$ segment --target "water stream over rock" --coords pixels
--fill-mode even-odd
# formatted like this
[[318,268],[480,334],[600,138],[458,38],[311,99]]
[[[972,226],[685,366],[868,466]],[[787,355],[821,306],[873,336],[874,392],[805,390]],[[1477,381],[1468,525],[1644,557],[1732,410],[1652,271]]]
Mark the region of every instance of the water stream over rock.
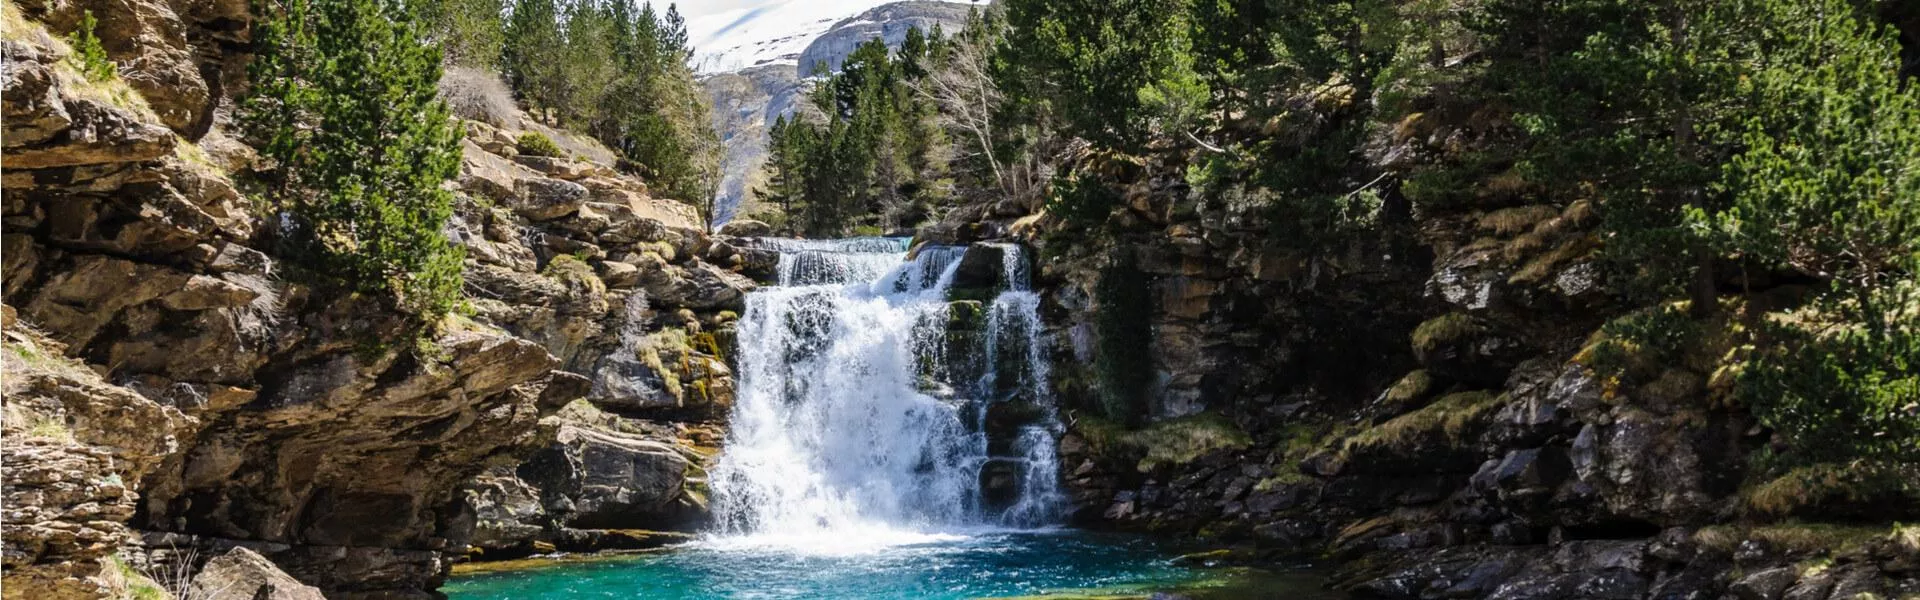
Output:
[[715,541],[831,548],[856,548],[909,543],[980,528],[1042,526],[1058,520],[1061,499],[1054,445],[1061,429],[1046,384],[1048,369],[1040,344],[1039,297],[1027,288],[1025,259],[1016,245],[1000,246],[1000,278],[990,302],[948,300],[968,248],[931,246],[909,254],[906,239],[863,238],[833,241],[769,240],[780,252],[778,283],[748,295],[738,334],[739,390],[724,451],[712,472],[716,522]]

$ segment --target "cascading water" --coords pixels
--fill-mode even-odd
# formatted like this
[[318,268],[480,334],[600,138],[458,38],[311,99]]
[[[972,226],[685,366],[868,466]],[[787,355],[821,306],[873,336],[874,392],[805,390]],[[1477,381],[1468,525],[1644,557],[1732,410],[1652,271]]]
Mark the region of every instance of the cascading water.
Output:
[[[1016,245],[998,247],[1005,259],[997,297],[984,310],[984,325],[975,336],[956,336],[948,328],[962,319],[947,298],[966,248],[924,246],[909,260],[905,240],[869,238],[838,241],[768,241],[781,252],[778,285],[751,293],[738,332],[739,389],[726,448],[711,473],[719,537],[808,546],[884,545],[982,526],[1036,527],[1057,520],[1060,496],[1054,446],[1060,430],[1049,393],[1036,294],[1028,290],[1025,262]],[[1019,414],[1011,428],[996,430],[994,415]]]

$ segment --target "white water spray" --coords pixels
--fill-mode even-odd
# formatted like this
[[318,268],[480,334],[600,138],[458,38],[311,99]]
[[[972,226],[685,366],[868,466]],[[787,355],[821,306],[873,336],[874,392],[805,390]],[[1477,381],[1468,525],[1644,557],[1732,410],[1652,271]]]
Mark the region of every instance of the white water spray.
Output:
[[[965,248],[924,246],[909,261],[903,239],[862,239],[831,242],[780,240],[779,285],[750,293],[738,333],[739,387],[725,450],[712,471],[718,538],[814,548],[880,547],[983,526],[1038,526],[1056,521],[1061,503],[1054,447],[1060,430],[1047,385],[1048,368],[1040,341],[1039,296],[1027,290],[1026,269],[1017,245],[1002,246],[1006,261],[1000,293],[987,308],[979,339],[950,337],[951,310],[947,298]],[[983,470],[990,463],[1013,464],[1017,475],[1011,498],[998,502],[983,490]],[[1009,432],[989,432],[987,415],[996,403],[1019,403],[1029,415]]]

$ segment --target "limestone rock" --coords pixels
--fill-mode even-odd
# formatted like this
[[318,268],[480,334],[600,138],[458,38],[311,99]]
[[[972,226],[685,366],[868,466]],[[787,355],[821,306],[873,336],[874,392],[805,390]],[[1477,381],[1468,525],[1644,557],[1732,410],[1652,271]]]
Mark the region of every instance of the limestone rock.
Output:
[[228,596],[258,600],[325,600],[319,589],[300,583],[257,552],[243,547],[236,547],[224,554],[209,560],[192,580],[186,593],[191,597],[215,598]]
[[749,219],[734,219],[721,226],[718,231],[718,235],[740,237],[766,237],[772,235],[772,227],[765,222]]
[[684,267],[649,264],[638,265],[641,271],[640,284],[650,297],[660,303],[697,309],[739,309],[745,294],[756,287],[754,283],[742,276],[703,262]]
[[20,58],[10,61],[5,73],[4,111],[7,116],[5,130],[8,170],[37,169],[142,161],[156,159],[172,151],[175,138],[166,128],[144,121],[137,115],[90,98],[68,96],[60,87],[50,63],[55,59],[45,49],[14,41],[4,41],[4,51]]
[[532,178],[514,181],[514,193],[511,208],[521,215],[536,221],[551,220],[573,214],[588,200],[586,189],[578,184],[556,179]]
[[111,586],[102,576],[106,557],[131,538],[122,523],[134,514],[135,494],[113,466],[113,457],[107,452],[72,443],[44,440],[13,441],[20,434],[12,434],[0,457],[4,464],[4,558],[5,576],[4,597],[9,600],[74,600],[109,597]]
[[119,66],[120,78],[141,94],[166,126],[190,138],[199,138],[211,124],[212,94],[200,71],[188,38],[189,29],[171,5],[162,0],[135,0],[110,2],[95,0],[70,0],[50,3],[45,19],[54,31],[69,32],[77,27],[83,13],[90,12],[98,21],[95,31],[108,55]]

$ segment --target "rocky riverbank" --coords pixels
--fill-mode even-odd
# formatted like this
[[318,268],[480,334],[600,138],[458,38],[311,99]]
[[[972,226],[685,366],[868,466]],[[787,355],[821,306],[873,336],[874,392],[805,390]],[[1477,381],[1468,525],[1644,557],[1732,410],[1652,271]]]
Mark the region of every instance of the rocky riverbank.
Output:
[[[258,234],[270,214],[247,198],[247,171],[266,168],[230,123],[235,96],[244,89],[248,14],[245,4],[155,2],[6,5],[5,292],[7,343],[6,598],[93,598],[123,594],[127,571],[190,574],[234,548],[246,548],[332,597],[427,597],[469,548],[531,547],[550,541],[584,549],[631,546],[637,529],[688,529],[701,519],[700,467],[717,437],[713,425],[731,401],[731,374],[722,357],[753,258],[705,234],[687,204],[651,196],[645,182],[593,159],[611,154],[518,115],[468,122],[457,212],[447,232],[466,248],[466,304],[420,349],[397,344],[404,318],[370,299],[313,287]],[[101,42],[121,74],[100,82],[77,73],[63,39],[86,11],[98,18]],[[522,130],[560,137],[568,157],[526,156],[515,145]],[[501,513],[484,498],[502,488],[543,500]]]
[[[1750,461],[1769,446],[1767,434],[1731,396],[1735,333],[1805,292],[1786,281],[1724,281],[1720,316],[1668,326],[1693,333],[1665,348],[1637,344],[1611,332],[1664,310],[1623,304],[1598,261],[1598,221],[1590,204],[1530,205],[1513,196],[1415,212],[1396,188],[1384,189],[1379,232],[1318,251],[1273,235],[1273,214],[1207,200],[1185,183],[1184,153],[1139,155],[1084,154],[1067,167],[1118,195],[1124,207],[1097,229],[1006,200],[963,207],[923,234],[940,243],[1019,239],[1035,247],[1069,433],[1061,442],[1062,473],[1082,525],[1213,539],[1242,560],[1314,560],[1338,566],[1332,585],[1367,597],[1898,598],[1920,594],[1920,530],[1897,524],[1920,513],[1920,502],[1871,482],[1916,474],[1830,469],[1772,481],[1748,481]],[[1389,172],[1463,135],[1449,125],[1429,122],[1367,140],[1370,169]],[[1114,422],[1101,387],[1130,374],[1120,385],[1146,389],[1137,423]]]

